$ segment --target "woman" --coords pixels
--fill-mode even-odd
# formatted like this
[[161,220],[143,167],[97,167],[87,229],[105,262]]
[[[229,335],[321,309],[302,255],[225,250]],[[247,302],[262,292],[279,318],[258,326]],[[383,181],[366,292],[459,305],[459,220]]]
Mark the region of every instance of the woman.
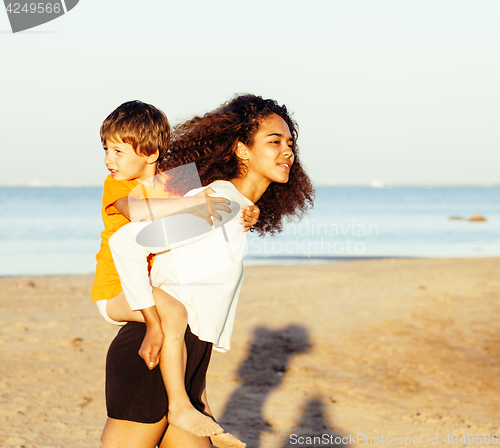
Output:
[[[281,232],[284,219],[303,214],[312,204],[313,188],[298,159],[297,127],[285,107],[253,95],[242,95],[201,117],[196,117],[174,129],[171,149],[162,166],[164,170],[195,162],[203,186],[210,186],[217,195],[229,198],[235,207],[256,203],[262,212],[255,227],[260,235]],[[213,345],[222,350],[228,350],[242,278],[242,258],[245,248],[245,238],[236,219],[228,219],[223,226],[157,257],[151,275],[152,282],[183,303],[188,311],[186,387],[195,407],[211,416],[205,393],[205,375]],[[208,438],[196,437],[167,425],[165,416],[167,404],[162,381],[158,379],[158,368],[150,373],[136,353],[144,335],[144,326],[128,324],[117,336],[110,347],[107,365],[107,401],[109,418],[102,436],[103,447],[155,447],[164,433],[160,448],[207,448],[211,446]],[[131,226],[127,225],[114,235],[114,258],[126,295],[150,294],[151,287],[144,273],[145,255],[149,250],[137,244]],[[211,437],[216,446],[244,446],[227,434]]]

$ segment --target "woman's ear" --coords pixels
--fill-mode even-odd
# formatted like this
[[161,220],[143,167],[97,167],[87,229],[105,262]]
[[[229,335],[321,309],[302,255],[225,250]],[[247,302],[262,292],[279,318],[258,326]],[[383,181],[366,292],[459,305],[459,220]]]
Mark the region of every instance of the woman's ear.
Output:
[[236,154],[239,159],[244,160],[248,160],[248,147],[244,144],[243,143],[238,141],[236,150]]

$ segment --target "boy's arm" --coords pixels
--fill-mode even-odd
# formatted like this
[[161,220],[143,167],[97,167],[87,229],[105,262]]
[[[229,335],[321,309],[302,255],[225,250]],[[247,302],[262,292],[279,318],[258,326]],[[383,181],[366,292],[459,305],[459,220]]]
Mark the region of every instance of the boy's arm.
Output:
[[212,197],[208,195],[214,192],[210,187],[193,196],[178,198],[153,198],[143,199],[137,198],[132,195],[120,198],[112,204],[118,211],[130,221],[135,222],[150,221],[168,216],[184,213],[189,213],[204,218],[212,226],[211,216],[219,220],[223,220],[218,211],[224,211],[229,213],[231,211],[227,204],[229,204],[229,200],[221,197]]

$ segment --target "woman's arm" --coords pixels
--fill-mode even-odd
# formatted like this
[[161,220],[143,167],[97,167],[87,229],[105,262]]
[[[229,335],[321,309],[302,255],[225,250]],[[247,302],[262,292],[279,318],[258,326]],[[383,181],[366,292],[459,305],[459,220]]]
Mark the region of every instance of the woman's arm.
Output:
[[[154,248],[147,248],[138,244],[135,237],[136,228],[134,228],[134,224],[127,224],[115,232],[111,237],[109,241],[109,245],[115,266],[120,277],[122,287],[127,301],[133,311],[155,306],[151,285],[149,281],[148,265],[147,256],[153,252]],[[157,253],[165,248],[158,248]]]

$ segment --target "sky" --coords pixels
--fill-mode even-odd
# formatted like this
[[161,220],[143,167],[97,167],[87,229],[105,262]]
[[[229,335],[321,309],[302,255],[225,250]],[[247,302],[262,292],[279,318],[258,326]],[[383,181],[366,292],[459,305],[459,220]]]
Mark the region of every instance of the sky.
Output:
[[58,19],[20,33],[12,34],[6,11],[0,10],[0,146],[1,150],[0,185],[101,185],[107,173],[98,130],[105,117],[121,103],[137,98],[163,109],[172,125],[215,108],[238,93],[252,93],[276,100],[292,111],[300,129],[298,142],[303,163],[316,185],[437,185],[500,184],[500,56],[500,2],[496,0],[471,1],[331,0],[274,0],[246,2],[231,0],[177,2],[165,1],[81,0],[76,7]]

